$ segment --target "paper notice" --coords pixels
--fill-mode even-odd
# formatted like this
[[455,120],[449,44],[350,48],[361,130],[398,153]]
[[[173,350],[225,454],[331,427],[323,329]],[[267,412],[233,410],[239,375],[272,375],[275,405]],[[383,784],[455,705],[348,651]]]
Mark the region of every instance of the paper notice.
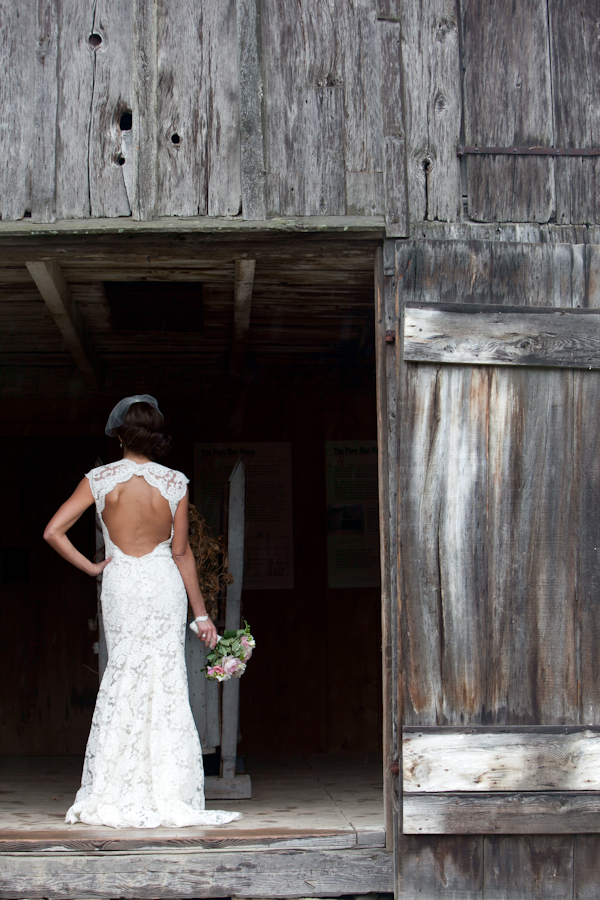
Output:
[[328,568],[328,584],[330,588],[365,587],[375,587],[380,585],[378,484],[377,445],[375,441],[329,441],[325,443],[326,465]]
[[244,589],[264,589],[293,588],[293,537],[291,459],[291,444],[287,442],[203,443],[195,444],[195,503],[214,533],[218,533],[221,526],[221,509],[225,486],[237,459],[243,457],[246,470],[246,494],[244,580]]

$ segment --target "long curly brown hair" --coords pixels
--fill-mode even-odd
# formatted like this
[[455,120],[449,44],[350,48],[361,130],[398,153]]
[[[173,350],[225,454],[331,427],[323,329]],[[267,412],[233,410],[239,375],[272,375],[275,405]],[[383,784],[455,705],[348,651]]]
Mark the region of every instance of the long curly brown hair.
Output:
[[218,618],[218,594],[234,581],[228,570],[228,559],[226,547],[221,536],[215,537],[194,505],[190,503],[188,516],[190,545],[195,559],[200,587],[205,601],[207,612],[213,622]]

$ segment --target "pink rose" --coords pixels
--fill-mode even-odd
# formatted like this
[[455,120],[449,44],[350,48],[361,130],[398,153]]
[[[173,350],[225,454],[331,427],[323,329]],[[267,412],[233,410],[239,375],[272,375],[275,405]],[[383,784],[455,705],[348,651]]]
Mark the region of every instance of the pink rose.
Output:
[[219,681],[225,680],[229,678],[224,669],[222,665],[217,665],[213,666],[207,666],[207,675]]
[[240,640],[241,645],[244,649],[243,659],[246,661],[250,659],[252,655],[252,645],[249,639],[244,635]]
[[222,667],[225,673],[226,674],[232,676],[236,674],[238,669],[240,665],[240,662],[238,658],[234,656],[225,656],[222,660]]

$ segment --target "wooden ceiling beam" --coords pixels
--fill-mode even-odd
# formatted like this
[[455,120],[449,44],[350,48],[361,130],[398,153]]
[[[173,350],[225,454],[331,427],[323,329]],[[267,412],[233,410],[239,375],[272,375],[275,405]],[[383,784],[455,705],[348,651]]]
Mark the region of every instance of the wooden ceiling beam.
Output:
[[237,259],[235,263],[234,312],[234,325],[229,368],[230,376],[234,378],[239,377],[243,373],[245,356],[249,330],[256,260]]
[[71,354],[87,385],[97,390],[101,384],[101,369],[92,344],[83,324],[79,310],[71,294],[69,286],[59,263],[53,260],[26,261],[27,268],[55,321]]

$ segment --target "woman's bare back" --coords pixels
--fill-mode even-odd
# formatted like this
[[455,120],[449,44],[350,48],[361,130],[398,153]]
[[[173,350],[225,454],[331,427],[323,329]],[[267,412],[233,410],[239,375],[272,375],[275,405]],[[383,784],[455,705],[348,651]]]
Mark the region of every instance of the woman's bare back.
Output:
[[102,516],[112,541],[122,552],[129,556],[140,557],[152,552],[157,545],[170,538],[173,519],[168,500],[163,497],[158,489],[150,485],[142,475],[135,475],[125,482],[117,484],[105,497],[105,505]]

